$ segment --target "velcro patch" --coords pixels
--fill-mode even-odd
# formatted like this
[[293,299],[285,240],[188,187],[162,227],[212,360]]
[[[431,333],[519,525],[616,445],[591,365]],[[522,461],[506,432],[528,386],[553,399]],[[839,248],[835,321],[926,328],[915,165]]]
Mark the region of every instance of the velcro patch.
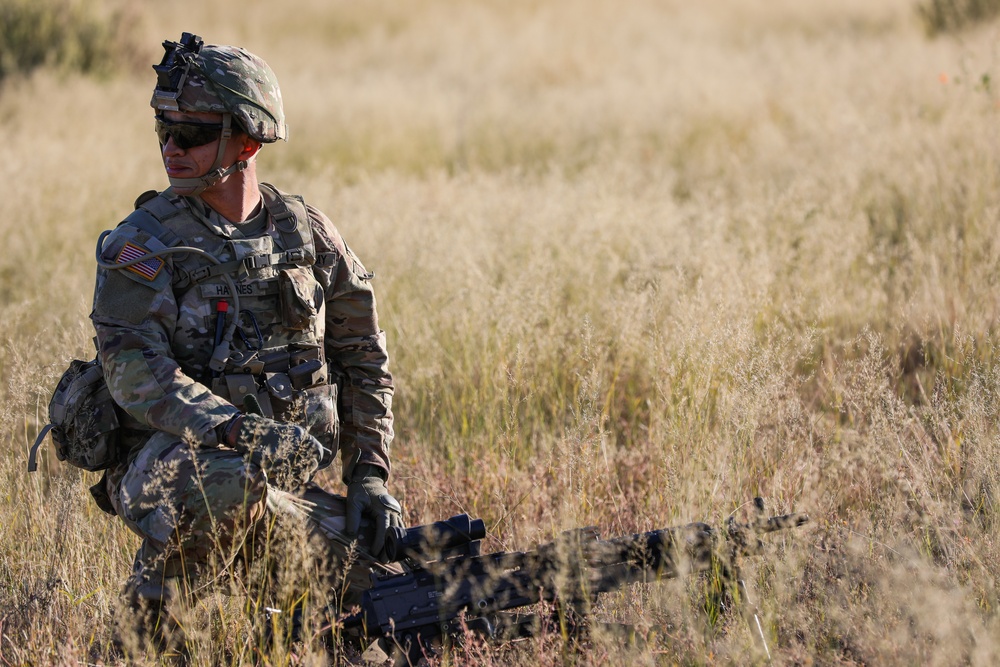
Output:
[[[154,257],[127,267],[126,270],[130,271],[150,281],[154,280],[162,269],[165,262],[160,258]],[[150,253],[146,249],[127,241],[115,260],[117,264],[123,264],[146,256]]]

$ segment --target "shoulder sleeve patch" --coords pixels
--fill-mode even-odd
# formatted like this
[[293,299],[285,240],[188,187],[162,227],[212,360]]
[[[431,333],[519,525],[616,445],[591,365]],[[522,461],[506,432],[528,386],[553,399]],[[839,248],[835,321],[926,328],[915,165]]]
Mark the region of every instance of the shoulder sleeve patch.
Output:
[[109,273],[126,277],[139,284],[147,286],[159,291],[170,285],[172,269],[167,257],[149,257],[150,254],[166,249],[165,245],[156,238],[129,224],[120,224],[105,241],[100,253],[103,262],[110,265],[121,265],[130,264],[119,269],[108,269]]
[[141,261],[137,261],[150,254],[147,249],[137,244],[130,242],[126,242],[118,254],[115,261],[116,264],[127,264],[135,262],[123,268],[151,282],[158,276],[165,263],[161,257],[155,257]]

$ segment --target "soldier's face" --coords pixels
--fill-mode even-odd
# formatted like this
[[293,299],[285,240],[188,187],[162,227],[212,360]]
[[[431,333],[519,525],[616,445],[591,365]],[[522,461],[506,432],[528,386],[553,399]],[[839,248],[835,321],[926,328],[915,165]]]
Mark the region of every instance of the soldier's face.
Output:
[[[171,178],[196,178],[205,175],[216,161],[219,145],[218,138],[201,145],[182,148],[177,143],[186,144],[183,140],[178,142],[168,131],[161,146],[161,154],[167,175]],[[169,123],[221,124],[223,115],[215,113],[167,111],[161,115]],[[225,168],[233,164],[242,150],[242,142],[235,137],[226,143],[221,166]]]

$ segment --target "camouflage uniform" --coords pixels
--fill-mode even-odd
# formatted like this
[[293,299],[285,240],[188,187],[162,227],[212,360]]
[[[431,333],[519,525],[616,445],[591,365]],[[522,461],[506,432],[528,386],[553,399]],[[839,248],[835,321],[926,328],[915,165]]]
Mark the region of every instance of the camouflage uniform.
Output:
[[[344,500],[312,485],[282,484],[233,449],[218,446],[217,428],[241,412],[245,395],[254,394],[269,418],[302,425],[332,453],[320,465],[329,465],[333,452],[341,451],[345,483],[357,464],[370,464],[389,471],[389,446],[393,436],[391,402],[393,389],[384,337],[379,327],[371,277],[326,216],[300,200],[261,183],[264,204],[252,219],[235,226],[214,212],[196,196],[178,196],[171,190],[141,196],[136,209],[106,240],[100,252],[104,263],[115,264],[177,245],[197,248],[216,258],[221,268],[196,253],[163,255],[120,270],[98,270],[92,315],[100,357],[111,394],[124,413],[122,437],[129,450],[128,459],[107,472],[106,488],[112,509],[142,540],[127,587],[128,596],[158,603],[170,599],[173,585],[196,586],[240,556],[252,558],[253,537],[271,528],[265,517],[283,516],[304,519],[336,558],[344,556]],[[221,374],[210,371],[221,302],[232,303],[224,273],[234,278],[241,311],[224,313],[223,318],[238,318],[240,335],[233,341],[233,355]],[[284,124],[256,122],[260,110],[247,104],[242,113],[232,113],[259,141],[283,138]],[[200,104],[199,89],[206,84],[193,69],[183,90],[190,98],[184,108]],[[353,595],[366,582],[370,560],[361,559],[350,573]],[[217,57],[256,58],[231,47],[215,47]]]

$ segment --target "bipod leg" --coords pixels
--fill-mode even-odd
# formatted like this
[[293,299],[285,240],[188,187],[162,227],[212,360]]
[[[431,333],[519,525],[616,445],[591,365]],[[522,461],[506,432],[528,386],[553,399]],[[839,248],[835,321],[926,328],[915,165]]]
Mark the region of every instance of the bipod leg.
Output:
[[745,582],[741,577],[738,581],[741,594],[746,603],[747,607],[746,611],[752,614],[755,625],[765,651],[768,662],[772,661],[769,649],[760,620],[759,610],[756,604],[750,596]]

